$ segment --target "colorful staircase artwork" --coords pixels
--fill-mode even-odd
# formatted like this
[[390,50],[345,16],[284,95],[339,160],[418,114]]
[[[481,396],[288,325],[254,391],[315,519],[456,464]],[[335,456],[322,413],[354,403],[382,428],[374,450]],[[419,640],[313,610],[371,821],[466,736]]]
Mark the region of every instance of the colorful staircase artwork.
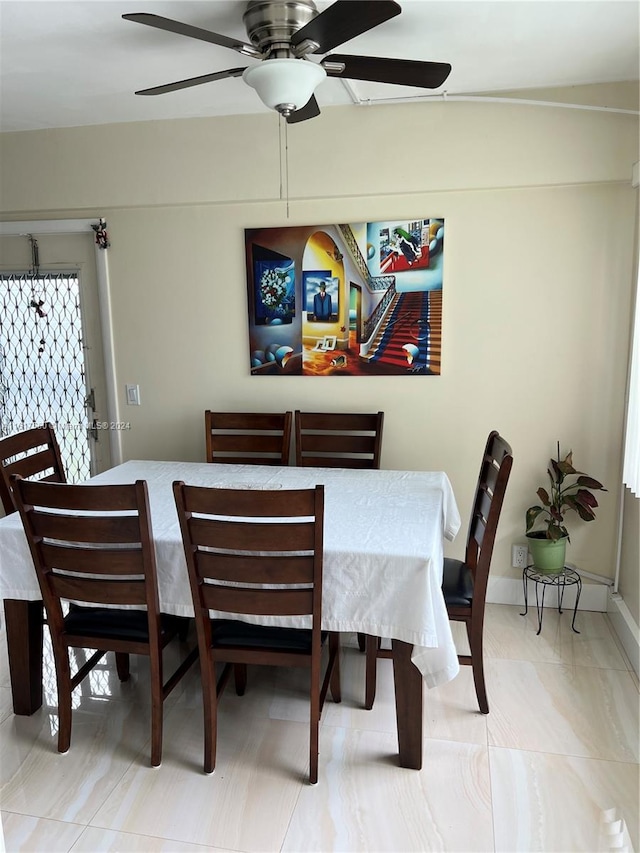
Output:
[[407,372],[440,373],[441,343],[442,290],[399,293],[396,298],[385,323],[378,335],[374,351],[370,358],[371,361],[406,369]]

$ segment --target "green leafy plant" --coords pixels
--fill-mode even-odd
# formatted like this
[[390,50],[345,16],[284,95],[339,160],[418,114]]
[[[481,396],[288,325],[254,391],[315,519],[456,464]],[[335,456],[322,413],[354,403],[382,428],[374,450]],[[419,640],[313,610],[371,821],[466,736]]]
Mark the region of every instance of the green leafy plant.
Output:
[[564,516],[567,511],[574,511],[583,521],[591,521],[595,519],[595,510],[598,506],[598,502],[592,490],[607,491],[599,481],[573,468],[572,452],[570,451],[564,459],[560,460],[560,452],[558,443],[558,460],[550,459],[550,466],[547,470],[550,482],[550,490],[541,487],[536,491],[541,503],[530,507],[526,512],[526,532],[537,532],[532,530],[536,523],[546,525],[545,538],[555,541],[563,537],[570,541],[569,534],[564,522]]

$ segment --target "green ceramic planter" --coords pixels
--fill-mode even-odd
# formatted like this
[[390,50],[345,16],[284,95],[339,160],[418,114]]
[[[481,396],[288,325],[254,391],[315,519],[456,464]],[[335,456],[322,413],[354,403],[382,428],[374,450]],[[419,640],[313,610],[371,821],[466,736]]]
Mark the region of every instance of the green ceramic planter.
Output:
[[566,546],[567,536],[555,541],[547,539],[544,532],[537,532],[526,534],[529,550],[533,564],[540,573],[550,574],[558,573],[564,568],[565,564]]

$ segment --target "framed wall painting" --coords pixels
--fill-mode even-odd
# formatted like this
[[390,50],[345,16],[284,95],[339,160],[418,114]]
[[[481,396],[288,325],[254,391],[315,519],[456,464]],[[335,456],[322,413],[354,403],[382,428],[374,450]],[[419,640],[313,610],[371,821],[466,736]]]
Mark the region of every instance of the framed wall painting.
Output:
[[282,375],[314,376],[435,375],[441,374],[443,273],[445,222],[442,216],[357,223],[245,229],[250,371],[255,376]]

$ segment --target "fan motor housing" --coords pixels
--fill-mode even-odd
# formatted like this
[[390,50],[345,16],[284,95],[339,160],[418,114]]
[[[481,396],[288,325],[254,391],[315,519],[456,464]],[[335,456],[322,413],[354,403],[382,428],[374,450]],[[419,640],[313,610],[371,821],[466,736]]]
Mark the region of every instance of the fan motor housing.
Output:
[[249,41],[262,52],[268,55],[291,56],[290,43],[293,34],[315,18],[318,13],[314,0],[285,0],[285,2],[273,2],[273,0],[249,0],[243,19]]

